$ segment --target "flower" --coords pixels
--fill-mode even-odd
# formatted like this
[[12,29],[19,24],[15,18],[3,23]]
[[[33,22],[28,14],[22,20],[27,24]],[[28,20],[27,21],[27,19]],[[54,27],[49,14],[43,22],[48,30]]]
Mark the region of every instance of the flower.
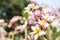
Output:
[[40,8],[38,7],[40,6],[33,5],[31,6],[32,10]]
[[10,21],[8,27],[12,27],[14,23],[15,24],[20,18],[19,16],[14,16]]
[[43,19],[47,21],[53,21],[55,18],[54,14],[53,16],[51,15],[47,15],[47,14],[43,16]]
[[7,23],[4,22],[4,19],[0,19],[0,26],[7,26]]
[[1,26],[0,29],[0,34],[7,35],[7,33]]
[[30,33],[31,35],[34,34],[34,40],[37,40],[38,36],[42,36],[46,34],[44,31],[40,30],[39,26],[37,25],[36,26],[32,26],[31,29],[34,31]]
[[27,26],[27,21],[25,21],[23,25],[20,25],[21,29],[20,30],[21,34]]
[[39,20],[38,18],[38,23],[43,27],[41,28],[45,28],[49,27],[49,24],[44,20]]

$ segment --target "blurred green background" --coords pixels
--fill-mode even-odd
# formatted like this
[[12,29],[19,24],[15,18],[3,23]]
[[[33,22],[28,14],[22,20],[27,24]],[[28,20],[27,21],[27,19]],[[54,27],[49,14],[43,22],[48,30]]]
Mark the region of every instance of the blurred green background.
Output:
[[25,7],[31,2],[28,0],[0,0],[0,19],[5,19],[6,23],[7,22],[14,16],[18,15],[22,16],[22,11],[24,8]]

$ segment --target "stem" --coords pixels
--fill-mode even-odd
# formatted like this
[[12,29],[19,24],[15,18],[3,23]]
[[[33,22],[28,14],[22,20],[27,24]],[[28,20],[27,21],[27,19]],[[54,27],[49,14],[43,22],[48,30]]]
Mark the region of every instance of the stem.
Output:
[[51,31],[50,27],[48,27],[48,34],[49,40],[52,40],[52,29]]
[[14,40],[14,33],[12,33],[12,40]]
[[25,28],[25,40],[27,40],[27,28]]

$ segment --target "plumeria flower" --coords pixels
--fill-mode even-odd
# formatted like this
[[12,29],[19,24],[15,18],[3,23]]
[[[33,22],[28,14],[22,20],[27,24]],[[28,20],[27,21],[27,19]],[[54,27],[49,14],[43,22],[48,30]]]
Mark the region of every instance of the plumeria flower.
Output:
[[39,20],[38,18],[38,23],[43,27],[41,28],[45,28],[49,27],[49,24],[44,20]]
[[29,34],[33,35],[34,33],[34,40],[37,40],[38,36],[42,36],[46,34],[44,31],[40,30],[39,26],[37,25],[35,26],[33,26],[30,28],[34,31]]
[[48,16],[50,15],[44,15],[43,18],[47,21],[53,21],[55,18],[55,16],[50,16],[52,15]]
[[8,27],[13,27],[11,26],[21,18],[18,16],[14,16],[10,21]]
[[29,24],[37,24],[37,20],[36,22],[35,18],[31,18],[29,21]]
[[0,19],[0,26],[7,26],[7,22],[6,24],[5,21],[2,19]]
[[31,6],[32,10],[40,8],[38,7],[40,6],[33,5]]
[[30,11],[32,7],[32,10],[40,8],[38,7],[40,6],[36,6],[35,4],[29,4],[25,9],[25,10],[29,10]]
[[25,10],[26,10],[30,11],[32,4],[29,4],[26,8],[25,6]]
[[43,19],[47,20],[48,22],[49,15],[45,14],[47,15],[43,15]]
[[24,21],[26,22],[22,25],[20,25],[21,29],[20,32],[23,32],[24,30],[27,26],[27,21]]

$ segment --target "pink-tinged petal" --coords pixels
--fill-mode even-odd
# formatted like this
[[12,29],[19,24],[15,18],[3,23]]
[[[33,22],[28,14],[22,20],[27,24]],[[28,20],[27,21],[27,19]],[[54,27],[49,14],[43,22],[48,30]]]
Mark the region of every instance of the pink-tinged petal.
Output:
[[49,26],[49,24],[47,22],[44,26],[44,28],[50,27]]
[[18,16],[14,16],[10,21],[8,26],[10,27],[21,18]]
[[27,21],[25,21],[25,22],[22,26],[21,24],[21,28],[20,32],[23,32],[24,30],[27,26]]
[[40,36],[42,36],[46,34],[44,31],[41,31],[39,35]]

